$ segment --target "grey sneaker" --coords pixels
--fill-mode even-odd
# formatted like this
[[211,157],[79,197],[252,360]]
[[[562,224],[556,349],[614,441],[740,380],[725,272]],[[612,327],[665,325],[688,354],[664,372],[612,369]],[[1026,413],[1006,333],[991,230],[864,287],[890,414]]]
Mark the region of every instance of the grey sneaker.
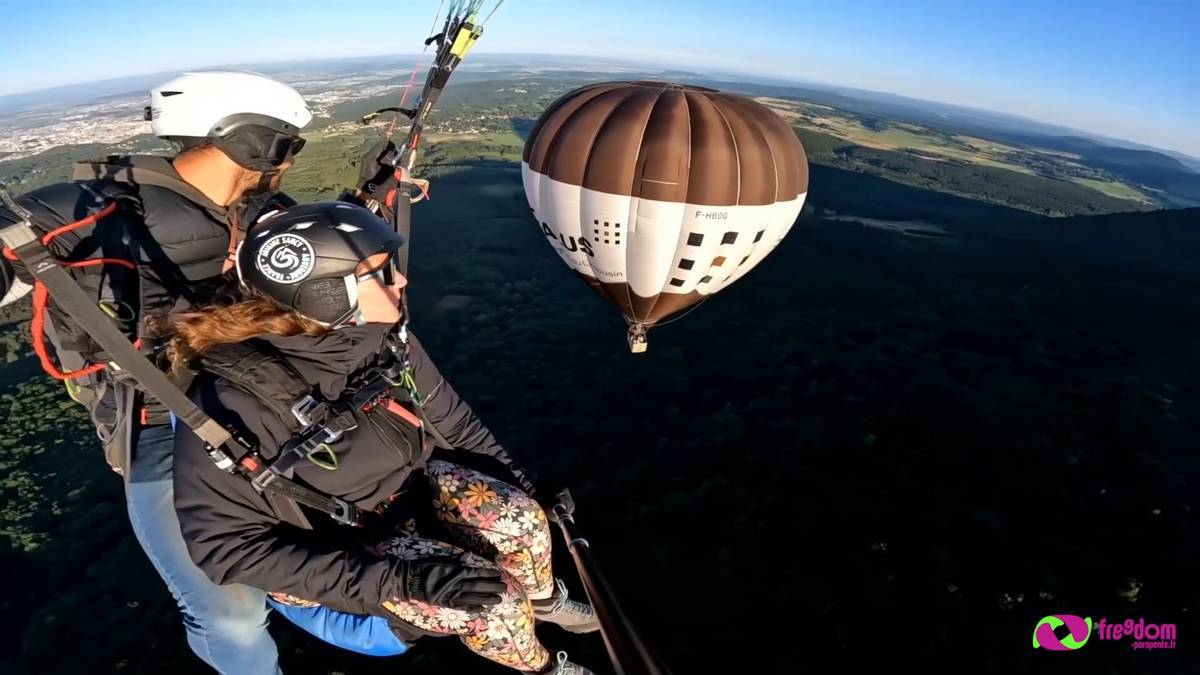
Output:
[[593,608],[587,603],[569,600],[565,582],[556,578],[556,585],[554,593],[550,598],[531,601],[535,618],[539,621],[557,624],[565,630],[575,633],[589,633],[599,630],[600,624]]
[[567,660],[569,656],[563,651],[559,651],[556,656],[556,663],[552,665],[552,670],[547,671],[548,675],[595,675],[594,672],[589,670],[584,667]]

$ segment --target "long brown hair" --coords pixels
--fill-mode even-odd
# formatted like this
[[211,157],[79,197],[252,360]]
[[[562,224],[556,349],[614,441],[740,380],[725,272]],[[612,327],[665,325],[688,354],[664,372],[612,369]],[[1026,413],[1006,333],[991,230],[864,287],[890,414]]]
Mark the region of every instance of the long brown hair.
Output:
[[195,311],[178,315],[173,322],[173,333],[169,351],[172,368],[176,373],[184,371],[193,360],[220,345],[238,343],[253,337],[265,335],[290,336],[302,334],[316,336],[326,334],[330,329],[264,296],[257,296],[234,304],[208,306]]

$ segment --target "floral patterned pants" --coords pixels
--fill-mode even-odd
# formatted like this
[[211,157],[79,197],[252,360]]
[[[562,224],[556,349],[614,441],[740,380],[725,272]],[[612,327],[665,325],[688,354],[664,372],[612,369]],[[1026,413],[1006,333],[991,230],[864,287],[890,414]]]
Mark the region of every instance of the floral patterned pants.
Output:
[[[509,587],[498,605],[470,611],[395,598],[383,607],[403,621],[426,631],[459,636],[469,649],[493,661],[524,671],[539,671],[548,665],[551,656],[535,637],[533,612],[529,600],[551,597],[554,584],[551,567],[551,536],[545,513],[536,502],[519,489],[490,476],[446,461],[434,460],[427,463],[426,475],[434,489],[434,510],[451,543],[422,537],[413,529],[370,546],[372,553],[407,559],[455,556],[469,566],[498,568]],[[314,604],[285,594],[272,593],[277,601],[295,604]]]

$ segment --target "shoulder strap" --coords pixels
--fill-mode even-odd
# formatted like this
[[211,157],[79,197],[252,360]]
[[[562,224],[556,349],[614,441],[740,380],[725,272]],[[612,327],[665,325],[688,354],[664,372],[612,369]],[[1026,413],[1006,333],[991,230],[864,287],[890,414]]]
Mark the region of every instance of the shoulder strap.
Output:
[[75,162],[73,170],[73,181],[84,181],[105,180],[137,186],[142,185],[153,185],[171,190],[214,214],[219,219],[227,219],[227,209],[215,203],[196,188],[179,177],[169,159],[156,156],[110,156],[104,160]]
[[[266,343],[260,340],[248,340],[241,343],[223,345],[208,352],[200,359],[203,369],[249,394],[264,404],[285,426],[295,441],[308,425],[300,417],[312,413],[312,387],[295,368]],[[342,501],[291,480],[290,468],[296,458],[286,445],[272,463],[261,461],[255,456],[241,459],[239,464],[250,480],[264,495],[279,518],[303,529],[311,529],[311,524],[299,504],[322,511],[342,523],[360,520],[357,509]]]
[[[232,473],[240,470],[254,480],[262,470],[254,458],[254,448],[207,415],[164,373],[141,353],[88,296],[43,243],[31,224],[29,212],[16,202],[0,181],[0,202],[22,220],[0,229],[0,237],[68,315],[81,325],[87,327],[92,338],[109,357],[108,367],[120,370],[140,383],[146,391],[159,400],[204,441],[210,456],[219,468]],[[279,475],[260,487],[282,500],[302,503],[328,514],[340,523],[353,525],[361,522],[362,512],[344,500],[317,492]],[[292,520],[280,512],[283,519],[306,526],[307,519]],[[292,510],[298,513],[299,509],[292,503]],[[280,501],[272,498],[273,505]]]

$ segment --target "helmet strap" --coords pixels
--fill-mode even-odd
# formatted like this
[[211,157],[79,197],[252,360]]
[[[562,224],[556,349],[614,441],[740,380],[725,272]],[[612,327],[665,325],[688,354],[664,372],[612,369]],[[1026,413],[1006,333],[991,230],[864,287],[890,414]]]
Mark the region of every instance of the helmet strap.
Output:
[[259,195],[269,193],[272,188],[271,183],[278,174],[280,172],[276,169],[268,171],[262,171],[259,179],[256,185],[244,193],[247,195]]

